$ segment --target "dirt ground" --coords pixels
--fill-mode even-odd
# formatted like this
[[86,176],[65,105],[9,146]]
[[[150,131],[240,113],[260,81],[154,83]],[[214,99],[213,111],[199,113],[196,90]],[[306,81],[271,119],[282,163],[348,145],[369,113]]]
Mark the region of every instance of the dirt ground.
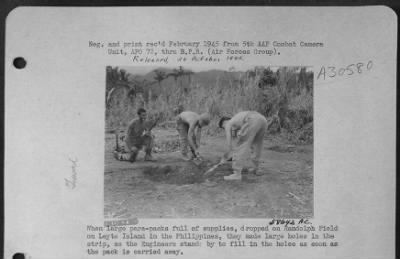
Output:
[[143,162],[144,152],[139,153],[137,162],[133,163],[122,161],[118,161],[113,158],[112,152],[115,147],[115,135],[106,133],[104,189],[104,214],[107,219],[138,217],[136,218],[308,218],[313,216],[313,145],[304,145],[300,146],[288,145],[269,140],[265,140],[259,172],[261,176],[244,171],[242,181],[224,181],[222,176],[232,174],[231,163],[219,167],[213,174],[205,176],[205,172],[219,161],[223,153],[225,145],[225,139],[223,135],[202,137],[200,152],[204,161],[197,163],[183,160],[179,152],[178,137],[175,129],[158,129],[152,130],[156,137],[154,157],[158,162]]

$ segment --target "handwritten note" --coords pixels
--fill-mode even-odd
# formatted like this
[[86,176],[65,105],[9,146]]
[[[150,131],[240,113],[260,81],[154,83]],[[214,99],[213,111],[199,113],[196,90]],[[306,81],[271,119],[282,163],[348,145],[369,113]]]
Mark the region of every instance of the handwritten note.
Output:
[[372,70],[373,66],[373,62],[374,61],[370,60],[367,62],[359,62],[343,66],[322,66],[320,69],[316,78],[316,80],[325,80],[330,78],[341,77],[356,75],[358,75],[369,71]]
[[71,177],[70,179],[64,178],[66,187],[72,189],[74,189],[76,187],[77,181],[77,164],[78,160],[77,158],[73,159],[69,158],[69,159],[71,163]]

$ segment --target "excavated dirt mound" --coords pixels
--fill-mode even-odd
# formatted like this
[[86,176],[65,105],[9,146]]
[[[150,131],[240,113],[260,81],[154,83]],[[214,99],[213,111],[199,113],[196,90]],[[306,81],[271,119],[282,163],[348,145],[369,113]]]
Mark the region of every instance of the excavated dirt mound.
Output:
[[267,148],[270,150],[283,153],[294,152],[296,148],[295,146],[288,146],[278,145],[274,145],[274,146]]
[[106,135],[106,144],[104,178],[104,216],[108,219],[122,218],[126,219],[134,217],[141,218],[288,218],[307,218],[313,216],[313,145],[290,145],[275,141],[265,140],[260,166],[258,174],[250,173],[244,169],[242,181],[224,181],[223,176],[232,174],[232,163],[228,163],[218,167],[212,173],[205,175],[205,172],[217,164],[225,149],[225,138],[221,136],[208,136],[204,138],[200,150],[204,161],[184,161],[179,151],[169,151],[175,149],[175,144],[169,144],[177,141],[176,130],[160,130],[156,132],[156,143],[168,143],[153,155],[157,162],[144,162],[144,152],[140,152],[138,159],[135,163],[115,160],[112,152],[115,146],[115,136],[111,134]]
[[204,173],[214,165],[209,162],[204,162],[197,164],[192,162],[188,162],[183,165],[178,165],[152,166],[144,169],[143,174],[145,179],[155,182],[160,182],[169,184],[180,185],[192,184],[206,182],[204,181],[218,178],[222,178],[222,176],[231,174],[231,166],[228,164],[220,166],[210,173],[206,175]]

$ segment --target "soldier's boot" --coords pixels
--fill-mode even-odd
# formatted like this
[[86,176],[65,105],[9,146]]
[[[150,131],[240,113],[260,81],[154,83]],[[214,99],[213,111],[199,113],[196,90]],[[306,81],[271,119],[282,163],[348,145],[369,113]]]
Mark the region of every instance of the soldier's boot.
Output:
[[232,174],[228,176],[224,176],[224,180],[240,180],[242,179],[242,175],[241,170],[234,170],[233,174]]
[[182,153],[183,159],[186,161],[192,161],[195,157],[195,156],[192,152],[188,152],[186,153]]
[[152,157],[151,150],[146,150],[146,153],[144,159],[146,161],[153,162],[158,161]]
[[113,155],[116,160],[121,161],[122,159],[122,154],[119,152],[115,150],[114,152],[113,150]]
[[140,150],[134,149],[130,154],[128,159],[126,159],[132,163],[134,163],[136,161],[139,151]]
[[114,151],[113,154],[115,159],[119,161],[127,161],[132,162],[132,163],[136,161],[136,158],[138,153],[139,152],[135,151],[124,153],[116,151]]

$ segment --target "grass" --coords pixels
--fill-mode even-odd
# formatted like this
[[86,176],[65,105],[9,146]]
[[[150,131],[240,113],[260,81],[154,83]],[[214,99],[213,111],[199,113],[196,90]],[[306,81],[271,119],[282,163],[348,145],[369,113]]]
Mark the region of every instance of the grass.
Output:
[[[284,69],[281,73],[277,75],[276,85],[260,85],[261,76],[259,75],[252,79],[244,78],[235,81],[226,73],[220,77],[216,76],[214,84],[203,85],[199,82],[185,78],[177,81],[165,81],[147,88],[145,93],[129,97],[126,89],[121,87],[113,96],[106,110],[106,126],[113,128],[117,127],[124,128],[132,119],[137,117],[136,113],[137,109],[142,107],[146,109],[151,117],[156,114],[162,117],[160,122],[171,121],[177,114],[179,109],[190,110],[199,113],[208,112],[212,119],[210,126],[206,129],[206,134],[213,134],[218,127],[219,118],[224,115],[231,116],[242,110],[257,110],[273,123],[275,117],[278,121],[277,126],[269,132],[284,135],[286,139],[297,138],[302,135],[302,131],[305,127],[308,132],[313,119],[313,94],[304,87],[293,91],[296,87],[312,83],[312,77],[310,82],[299,82],[299,72],[295,69]],[[307,142],[312,142],[312,126],[311,128],[311,139],[307,138]],[[296,80],[287,80],[287,78],[296,78]],[[113,88],[109,84],[106,89]]]

